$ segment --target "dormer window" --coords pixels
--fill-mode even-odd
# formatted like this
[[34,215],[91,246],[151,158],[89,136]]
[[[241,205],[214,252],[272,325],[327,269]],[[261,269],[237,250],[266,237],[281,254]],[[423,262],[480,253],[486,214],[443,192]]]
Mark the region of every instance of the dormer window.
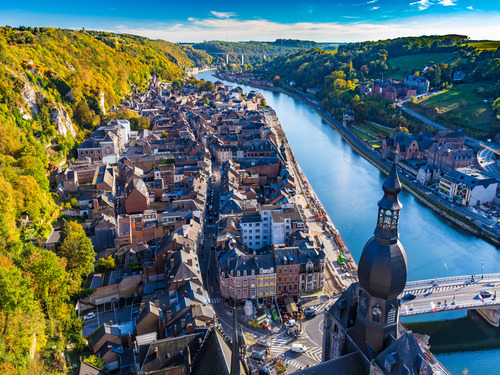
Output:
[[255,275],[255,269],[254,271],[252,268],[251,275]]
[[239,278],[240,274],[240,271],[237,271],[237,275]]
[[247,271],[245,269],[243,272],[244,277],[245,276],[247,275]]

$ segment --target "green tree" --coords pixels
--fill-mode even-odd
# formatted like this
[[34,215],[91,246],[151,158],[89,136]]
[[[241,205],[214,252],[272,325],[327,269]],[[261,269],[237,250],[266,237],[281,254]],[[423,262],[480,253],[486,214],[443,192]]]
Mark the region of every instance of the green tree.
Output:
[[62,319],[68,313],[66,303],[69,301],[70,295],[76,291],[77,286],[74,278],[70,276],[66,270],[66,260],[57,257],[52,251],[45,250],[37,250],[32,253],[24,265],[25,272],[30,276],[34,294],[40,302],[43,310],[49,318]]
[[92,355],[84,359],[84,363],[85,362],[98,368],[99,369],[103,370],[104,368],[104,363],[102,359],[94,355]]
[[81,126],[86,129],[91,129],[93,125],[94,117],[92,112],[86,101],[80,100],[77,105],[74,111],[73,116],[74,120]]
[[59,255],[67,260],[66,270],[79,282],[93,271],[95,258],[96,255],[91,240],[86,235],[81,225],[73,221],[69,222],[70,232],[62,242],[59,248]]
[[115,269],[115,260],[110,254],[108,257],[99,259],[95,266],[95,271],[101,273]]

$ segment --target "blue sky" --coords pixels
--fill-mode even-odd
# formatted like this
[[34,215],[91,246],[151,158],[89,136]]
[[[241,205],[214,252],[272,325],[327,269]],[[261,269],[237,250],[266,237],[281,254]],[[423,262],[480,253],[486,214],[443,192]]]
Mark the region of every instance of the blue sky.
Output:
[[413,36],[452,33],[467,35],[474,39],[500,39],[500,0],[403,0],[354,0],[268,1],[259,0],[245,1],[195,1],[149,0],[129,1],[87,0],[83,2],[66,0],[44,1],[37,0],[11,1],[2,0],[0,7],[0,24],[15,26],[48,26],[78,29],[83,28],[129,33],[178,42],[192,42],[216,39],[234,41],[257,40],[273,40],[277,38],[309,39],[321,42],[345,42],[383,39],[401,36]]

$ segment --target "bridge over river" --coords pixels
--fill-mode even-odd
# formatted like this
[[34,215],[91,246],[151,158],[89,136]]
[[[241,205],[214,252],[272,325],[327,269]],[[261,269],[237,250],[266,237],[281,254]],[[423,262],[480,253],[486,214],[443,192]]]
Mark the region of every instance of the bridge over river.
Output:
[[[440,278],[418,281],[408,282],[404,291],[401,295],[401,300],[400,317],[455,310],[465,310],[474,309],[492,325],[499,328],[500,306],[500,300],[497,296],[497,290],[500,286],[500,273],[495,274],[473,275],[444,278]],[[480,291],[487,291],[491,293],[491,296],[481,298]],[[402,297],[409,293],[415,295],[414,299],[406,299]]]

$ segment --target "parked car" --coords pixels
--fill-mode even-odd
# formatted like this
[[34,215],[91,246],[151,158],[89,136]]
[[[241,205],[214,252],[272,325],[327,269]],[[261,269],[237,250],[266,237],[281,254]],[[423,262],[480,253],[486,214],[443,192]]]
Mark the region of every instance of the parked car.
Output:
[[259,366],[257,369],[258,374],[270,375],[271,373],[271,371],[267,368],[263,366]]
[[317,308],[313,306],[309,307],[307,307],[304,311],[305,315],[306,314],[313,312],[316,312]]
[[251,354],[251,358],[256,360],[260,362],[264,362],[265,361],[265,357],[264,354],[257,352],[252,352]]
[[481,294],[483,298],[487,298],[492,296],[492,293],[490,291],[486,290],[482,290],[481,292],[480,290],[480,294]]
[[83,317],[84,321],[85,321],[96,318],[96,314],[93,312],[91,312],[87,314]]
[[294,327],[296,325],[296,321],[292,319],[290,320],[289,320],[284,323],[285,327],[290,328],[290,327]]
[[259,345],[263,346],[270,349],[271,345],[267,340],[262,339],[258,339],[256,343]]

